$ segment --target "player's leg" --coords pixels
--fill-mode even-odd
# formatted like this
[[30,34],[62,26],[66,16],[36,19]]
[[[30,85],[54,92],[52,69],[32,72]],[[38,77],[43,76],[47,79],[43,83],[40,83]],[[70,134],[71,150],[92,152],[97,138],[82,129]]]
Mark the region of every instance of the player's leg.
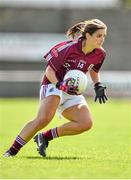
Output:
[[25,140],[28,141],[34,136],[36,132],[37,132],[46,126],[52,119],[53,118],[57,108],[59,104],[60,98],[61,97],[57,96],[51,95],[53,96],[49,96],[43,100],[41,100],[40,105],[40,107],[36,118],[32,121],[31,121],[28,123],[26,125],[22,130],[19,135]]
[[[40,135],[41,136],[48,142],[53,139],[58,137],[70,135],[74,135],[79,134],[90,129],[92,126],[92,118],[91,113],[89,109],[89,107],[84,104],[78,104],[80,105],[75,105],[71,107],[70,107],[63,111],[62,115],[69,120],[71,121],[53,129],[51,129],[45,132],[40,133],[36,136]],[[46,153],[41,153],[42,152],[43,152],[41,147],[41,150],[40,154],[46,156]],[[46,147],[48,146],[44,146],[44,152],[46,152]]]
[[[53,129],[55,130],[55,131],[51,133],[51,129],[45,132],[39,134],[44,137],[45,140],[49,142],[51,140],[57,137],[65,136],[70,135],[74,135],[79,134],[90,129],[92,126],[92,116],[89,107],[84,104],[78,104],[80,105],[75,105],[71,107],[70,107],[63,111],[62,115],[69,120],[71,121],[67,123],[66,123],[59,127]],[[46,146],[44,150],[45,152],[46,150]],[[42,155],[41,152],[40,154]]]
[[38,131],[46,126],[52,119],[55,113],[60,101],[60,97],[55,95],[51,95],[46,98],[42,100],[41,99],[39,110],[36,118],[33,120],[27,123],[25,126],[16,138],[14,142],[10,148],[5,154],[5,156],[9,156],[11,153],[11,156],[16,155],[18,152]]
[[92,126],[92,117],[91,112],[88,106],[84,104],[80,104],[70,107],[63,111],[62,115],[69,120],[71,121],[67,123],[66,123],[61,126],[57,128],[58,136],[61,137],[59,136],[74,135],[79,134],[90,129]]
[[63,94],[61,103],[59,107],[59,113],[60,111],[62,115],[69,120],[70,120],[70,122],[66,123],[59,127],[54,128],[53,131],[50,129],[47,131],[40,133],[47,141],[49,141],[57,137],[69,135],[72,135],[79,134],[90,129],[92,126],[92,117],[91,112],[88,106],[84,97],[80,95],[81,96],[69,96],[65,94]]

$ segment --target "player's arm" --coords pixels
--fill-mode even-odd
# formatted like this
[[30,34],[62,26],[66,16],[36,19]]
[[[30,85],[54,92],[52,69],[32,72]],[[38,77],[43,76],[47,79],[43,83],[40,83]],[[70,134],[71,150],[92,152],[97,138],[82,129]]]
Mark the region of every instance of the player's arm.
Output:
[[52,69],[50,65],[48,65],[46,69],[45,74],[47,78],[51,83],[56,84],[58,81],[57,76],[56,78],[56,73],[53,69],[53,67]]
[[99,72],[95,72],[92,68],[89,72],[91,78],[94,84],[99,83],[97,82],[101,82],[100,77],[100,73]]
[[105,85],[101,83],[100,77],[100,73],[99,72],[95,72],[93,69],[89,71],[90,75],[91,78],[94,84],[94,89],[96,94],[95,98],[95,102],[96,102],[98,98],[100,104],[103,103],[105,103],[108,99],[106,95],[105,89],[106,91],[106,86]]

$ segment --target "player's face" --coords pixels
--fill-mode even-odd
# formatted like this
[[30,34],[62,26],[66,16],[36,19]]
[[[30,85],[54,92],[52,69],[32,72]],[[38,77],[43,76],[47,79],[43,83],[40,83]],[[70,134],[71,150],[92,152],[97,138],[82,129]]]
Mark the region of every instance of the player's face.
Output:
[[106,31],[108,30],[104,29],[100,29],[98,30],[94,33],[93,34],[93,35],[89,37],[89,39],[91,46],[93,46],[95,48],[99,48],[103,45],[105,38],[107,32]]

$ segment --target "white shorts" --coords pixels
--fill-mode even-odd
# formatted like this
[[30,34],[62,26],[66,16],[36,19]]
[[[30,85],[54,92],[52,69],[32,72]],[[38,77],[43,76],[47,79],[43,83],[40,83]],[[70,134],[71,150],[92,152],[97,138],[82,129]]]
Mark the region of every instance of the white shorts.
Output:
[[60,97],[60,103],[58,107],[58,111],[61,115],[62,113],[65,109],[66,109],[75,105],[82,104],[87,105],[86,101],[83,95],[70,95],[62,91],[57,89],[54,84],[50,84],[46,85],[42,85],[40,91],[40,100],[42,100],[46,97],[50,96],[51,95],[56,95]]

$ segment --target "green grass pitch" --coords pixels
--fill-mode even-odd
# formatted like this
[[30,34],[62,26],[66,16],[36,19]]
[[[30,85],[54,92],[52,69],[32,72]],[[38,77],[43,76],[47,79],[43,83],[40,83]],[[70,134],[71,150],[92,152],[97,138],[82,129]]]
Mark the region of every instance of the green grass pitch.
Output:
[[[34,99],[19,99],[0,99],[0,179],[49,179],[67,179],[108,179],[127,179],[131,178],[131,108],[131,100],[109,100],[109,102],[104,105],[99,105],[98,103],[94,103],[92,99],[88,101],[93,114],[94,120],[94,125],[91,130],[80,135],[64,137],[58,138],[51,142],[48,149],[48,154],[47,158],[40,157],[36,150],[36,146],[32,139],[23,149],[22,149],[16,157],[12,158],[5,158],[1,156],[9,147],[16,136],[27,121],[32,119],[36,115],[38,107],[38,100]],[[67,120],[59,120],[56,114],[56,116],[46,129],[55,127]]]

